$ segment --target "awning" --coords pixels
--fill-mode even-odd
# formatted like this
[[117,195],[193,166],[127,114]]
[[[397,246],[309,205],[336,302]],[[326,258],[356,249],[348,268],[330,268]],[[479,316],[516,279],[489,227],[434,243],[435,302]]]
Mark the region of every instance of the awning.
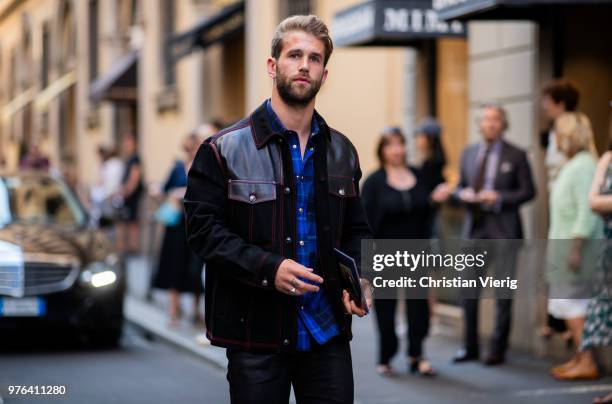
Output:
[[23,108],[27,105],[33,100],[35,93],[35,89],[31,87],[18,95],[5,105],[2,107],[0,116],[3,122],[7,122],[14,114]]
[[417,44],[423,40],[447,37],[465,37],[466,33],[465,26],[460,22],[456,21],[446,22],[439,20],[436,12],[432,7],[432,0],[372,0],[357,5],[336,13],[332,25],[332,34],[335,44],[339,46],[408,46]]
[[134,101],[137,97],[137,74],[139,51],[132,51],[118,60],[109,68],[108,72],[97,79],[90,85],[90,100],[97,102],[104,100],[117,102]]
[[203,20],[187,31],[175,35],[169,38],[168,44],[171,48],[171,53],[174,59],[177,60],[197,49],[203,49],[217,42],[226,40],[244,31],[245,17],[245,6],[244,1],[239,1],[224,8],[215,15],[209,18]]
[[587,5],[596,6],[606,6],[607,11],[612,4],[612,0],[433,0],[433,6],[441,19],[446,20],[457,19],[461,20],[480,19],[498,20],[509,19],[516,19],[535,20],[540,19],[547,15],[554,7],[573,6],[583,6]]
[[51,100],[60,94],[71,86],[76,83],[76,71],[71,71],[61,77],[50,84],[38,94],[34,102],[36,109],[41,110],[45,109]]

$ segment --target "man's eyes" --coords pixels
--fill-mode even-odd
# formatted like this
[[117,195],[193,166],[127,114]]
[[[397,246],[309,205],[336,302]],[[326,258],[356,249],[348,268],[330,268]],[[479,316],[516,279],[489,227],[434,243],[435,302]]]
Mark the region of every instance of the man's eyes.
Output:
[[[318,56],[310,56],[309,59],[312,62],[319,63],[321,60],[322,59]],[[297,59],[301,58],[302,55],[299,53],[291,53],[293,54],[289,54],[289,58],[293,59]]]

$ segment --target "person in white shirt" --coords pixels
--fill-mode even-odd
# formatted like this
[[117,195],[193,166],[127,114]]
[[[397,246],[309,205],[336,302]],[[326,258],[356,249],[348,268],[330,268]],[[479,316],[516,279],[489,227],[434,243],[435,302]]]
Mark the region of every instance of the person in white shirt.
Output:
[[99,178],[96,184],[91,188],[90,197],[92,204],[92,215],[98,218],[104,215],[111,215],[113,201],[112,197],[120,191],[122,178],[124,171],[124,163],[113,148],[104,146],[100,146],[97,151],[101,161],[99,172]]

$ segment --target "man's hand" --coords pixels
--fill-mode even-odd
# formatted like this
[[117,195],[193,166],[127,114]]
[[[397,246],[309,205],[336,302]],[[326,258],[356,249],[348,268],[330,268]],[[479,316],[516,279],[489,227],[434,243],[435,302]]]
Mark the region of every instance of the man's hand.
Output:
[[344,289],[342,298],[345,309],[346,314],[350,315],[355,314],[360,317],[364,317],[367,313],[366,313],[365,309],[361,309],[356,305],[354,301],[350,299],[350,295],[346,289]]
[[276,289],[283,293],[294,296],[299,296],[309,292],[315,292],[319,291],[319,286],[308,283],[302,280],[308,280],[318,284],[323,283],[323,278],[313,273],[313,270],[302,265],[290,259],[285,259],[280,265],[277,271],[274,283]]
[[499,199],[499,193],[493,190],[482,190],[477,194],[476,199],[486,206],[490,207],[495,205]]
[[365,300],[367,307],[366,314],[370,313],[369,312],[370,307],[372,307],[373,301],[373,296],[374,290],[372,286],[371,285],[370,281],[364,278],[360,278],[360,282],[362,289],[362,293],[364,293]]
[[476,203],[476,195],[473,188],[470,187],[466,187],[460,191],[458,196],[460,200],[464,202],[464,203],[471,204]]

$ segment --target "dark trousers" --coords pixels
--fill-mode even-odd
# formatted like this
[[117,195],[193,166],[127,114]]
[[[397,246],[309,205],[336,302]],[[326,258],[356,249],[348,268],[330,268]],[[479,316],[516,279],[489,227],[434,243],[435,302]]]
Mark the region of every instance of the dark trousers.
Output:
[[330,342],[306,352],[261,354],[232,349],[227,349],[228,367],[227,378],[229,382],[231,400],[232,404],[262,403],[271,404],[289,403],[290,389],[292,384],[298,404],[319,403],[339,403],[346,404],[353,403],[354,391],[351,354],[349,342],[334,337]]
[[[496,299],[495,322],[494,328],[490,340],[489,354],[503,357],[508,347],[508,342],[511,328],[512,316],[512,307],[513,301],[507,290],[501,298]],[[474,298],[468,298],[463,300],[464,316],[464,325],[465,349],[469,355],[479,355],[478,326],[479,289]],[[514,246],[504,249],[503,245],[499,245],[494,252],[495,264],[493,275],[496,279],[514,278],[516,271],[517,248]],[[476,277],[477,271],[472,270],[469,273]]]
[[[504,356],[507,349],[511,326],[512,308],[513,299],[496,299],[496,313],[494,330],[490,342],[490,354],[499,355]],[[479,355],[478,328],[478,311],[479,299],[465,299],[463,304],[464,308],[465,334],[465,348],[468,354]]]
[[[395,319],[397,299],[376,299],[374,304],[379,334],[379,364],[388,364],[397,351],[398,347],[398,340],[395,330]],[[423,341],[428,334],[429,324],[429,302],[425,299],[406,299],[406,321],[408,325],[408,348],[407,355],[411,357],[421,358],[423,350]]]

